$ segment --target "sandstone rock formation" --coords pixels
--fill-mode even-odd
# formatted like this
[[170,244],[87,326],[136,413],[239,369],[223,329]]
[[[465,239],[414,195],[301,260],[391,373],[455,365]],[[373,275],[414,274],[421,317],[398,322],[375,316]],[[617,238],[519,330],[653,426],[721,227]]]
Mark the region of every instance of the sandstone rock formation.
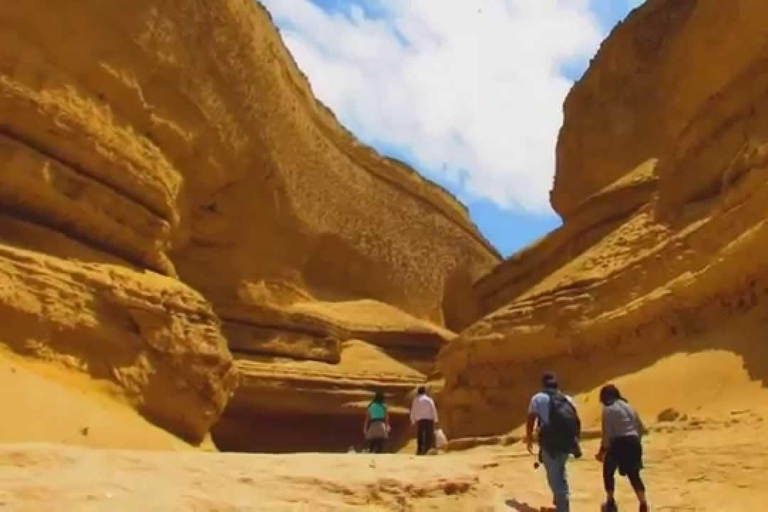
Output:
[[95,377],[114,380],[149,418],[192,440],[199,440],[220,414],[241,373],[243,383],[220,429],[222,445],[232,445],[226,434],[267,418],[271,428],[289,427],[322,436],[311,422],[356,415],[373,387],[386,387],[396,401],[425,378],[440,347],[481,313],[470,284],[499,262],[498,255],[469,221],[466,210],[447,193],[398,162],[383,158],[357,142],[313,96],[310,87],[283,45],[265,10],[251,0],[139,0],[129,5],[91,0],[5,2],[0,12],[0,318],[15,323],[0,339],[18,352],[73,365]]
[[[235,384],[234,368],[216,317],[207,301],[187,286],[173,279],[154,274],[146,274],[126,263],[115,263],[112,256],[100,252],[39,224],[16,220],[26,215],[14,213],[0,217],[0,314],[4,326],[0,341],[20,354],[73,367],[97,379],[116,381],[136,408],[155,423],[193,442],[199,442],[220,415]],[[31,245],[60,256],[55,256],[28,249]]]
[[557,175],[551,201],[564,218],[563,227],[507,261],[477,283],[476,289],[487,315],[442,351],[440,361],[444,382],[443,400],[453,436],[498,434],[521,424],[526,402],[543,369],[556,369],[573,393],[586,392],[611,379],[636,372],[673,354],[717,349],[738,354],[752,378],[765,382],[768,375],[761,341],[734,328],[734,339],[700,343],[705,333],[715,327],[732,326],[748,317],[754,326],[765,324],[759,311],[768,293],[768,226],[764,215],[768,189],[768,28],[764,21],[768,5],[758,0],[723,2],[715,0],[649,0],[615,30],[565,102],[565,123],[559,137]]

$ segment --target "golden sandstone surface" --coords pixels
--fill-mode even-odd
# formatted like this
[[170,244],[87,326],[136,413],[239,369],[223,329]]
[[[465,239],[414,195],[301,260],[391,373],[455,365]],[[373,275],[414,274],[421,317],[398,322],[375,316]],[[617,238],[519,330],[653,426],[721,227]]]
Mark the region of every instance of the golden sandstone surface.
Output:
[[[1,383],[25,383],[27,392],[3,395],[17,415],[5,438],[125,447],[167,446],[166,432],[149,429],[137,442],[135,409],[154,424],[197,445],[211,432],[219,449],[251,451],[341,450],[360,439],[361,411],[375,388],[388,392],[397,433],[405,432],[407,398],[415,386],[431,378],[439,395],[443,422],[451,438],[507,434],[519,425],[542,370],[555,370],[578,399],[590,426],[599,415],[593,391],[608,380],[619,380],[647,416],[675,406],[683,413],[729,410],[758,402],[768,375],[768,350],[760,340],[768,321],[762,308],[768,288],[766,205],[768,198],[768,7],[760,0],[649,0],[614,31],[566,100],[552,203],[564,226],[504,261],[476,230],[462,204],[412,170],[358,143],[315,98],[264,9],[250,0],[135,0],[130,6],[96,0],[27,0],[0,5],[0,320],[0,368]],[[73,410],[102,426],[117,417],[121,426],[68,437],[59,431],[76,427]],[[120,405],[94,413],[88,382],[100,383]],[[67,405],[52,409],[33,390]]]
[[321,435],[311,421],[359,428],[359,410],[374,388],[385,388],[396,403],[429,375],[439,348],[481,314],[471,284],[501,261],[454,198],[410,169],[358,143],[314,97],[308,84],[284,46],[266,11],[252,0],[136,0],[129,4],[91,0],[27,0],[0,5],[0,316],[4,325],[0,343],[17,353],[75,369],[97,379],[112,382],[147,419],[193,442],[200,442],[230,404],[214,435],[220,447],[241,447],[234,433],[247,428],[252,439],[270,440],[252,432],[294,429],[296,440]]
[[[644,385],[636,378],[632,387],[649,417],[668,407],[707,407],[698,387],[715,397],[742,392],[720,376],[716,365],[696,366],[695,357],[714,351],[738,355],[751,380],[766,382],[768,349],[759,335],[768,321],[763,309],[768,291],[768,227],[764,208],[768,199],[768,31],[768,4],[759,0],[723,2],[716,0],[650,0],[614,30],[565,102],[565,118],[557,148],[557,174],[551,202],[564,219],[562,227],[513,257],[477,282],[476,290],[487,316],[466,330],[441,353],[440,365],[444,379],[443,402],[453,436],[497,434],[517,427],[524,418],[526,403],[543,369],[556,369],[573,394],[587,394],[607,381],[638,374],[681,353],[695,358],[668,375],[669,387]],[[671,389],[678,385],[697,398],[683,398]]]

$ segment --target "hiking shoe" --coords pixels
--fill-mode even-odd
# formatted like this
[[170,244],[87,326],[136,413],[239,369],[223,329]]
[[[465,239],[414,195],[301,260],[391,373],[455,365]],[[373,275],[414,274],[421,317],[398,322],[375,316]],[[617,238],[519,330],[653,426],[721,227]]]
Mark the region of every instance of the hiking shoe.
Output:
[[649,507],[647,502],[641,502],[639,506],[639,512],[649,512]]
[[604,503],[601,508],[601,512],[618,512],[618,508],[617,504],[615,500],[609,500]]

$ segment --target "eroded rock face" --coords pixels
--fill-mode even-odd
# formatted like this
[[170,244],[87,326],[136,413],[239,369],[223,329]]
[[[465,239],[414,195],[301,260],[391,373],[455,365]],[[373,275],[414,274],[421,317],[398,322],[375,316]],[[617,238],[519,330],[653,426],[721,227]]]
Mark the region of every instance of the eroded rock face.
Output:
[[[518,425],[524,418],[526,402],[544,370],[556,369],[572,393],[588,390],[618,376],[630,374],[670,354],[684,351],[702,332],[732,317],[741,318],[765,301],[768,282],[767,234],[764,209],[768,195],[768,25],[759,21],[768,14],[765,2],[744,0],[739,2],[650,0],[615,30],[566,102],[566,116],[558,147],[558,175],[552,195],[555,208],[565,217],[564,226],[479,281],[476,288],[488,315],[464,332],[442,352],[440,363],[445,380],[443,403],[453,436],[497,434]],[[719,44],[723,33],[736,34]]]
[[0,247],[0,312],[4,325],[0,341],[20,354],[70,366],[96,378],[115,381],[133,405],[150,420],[192,442],[199,443],[223,411],[237,377],[220,328],[220,322],[207,301],[197,293],[178,281],[158,275],[143,274],[119,264],[110,263],[93,251],[93,261],[64,259],[6,245],[8,232],[41,235],[46,243],[61,241],[64,246],[75,246],[81,256],[88,250],[55,233],[18,221],[0,218],[3,231]]
[[[732,89],[741,81],[749,81],[765,67],[760,64],[766,52],[762,41],[766,26],[759,20],[767,7],[758,0],[740,0],[727,6],[713,1],[679,0],[649,0],[618,27],[603,45],[589,71],[572,90],[565,103],[565,120],[557,148],[557,173],[551,203],[566,220],[581,202],[620,178],[646,160],[667,154],[681,144],[686,132],[696,131],[715,101],[754,103],[761,92],[759,86],[741,95]],[[674,166],[673,176],[660,172],[664,185],[675,183],[678,189],[663,195],[686,202],[705,192],[714,176],[700,176],[695,165]],[[718,36],[736,28],[739,36],[724,39]],[[692,173],[686,181],[678,175],[682,172]],[[684,183],[690,191],[679,190]],[[729,107],[734,114],[740,109]]]
[[[27,274],[14,258],[23,253],[56,283],[75,288],[89,300],[60,306],[96,319],[73,327],[84,339],[108,336],[114,346],[79,348],[60,341],[60,322],[39,313],[28,320],[28,329],[46,328],[47,335],[8,334],[2,341],[17,349],[32,339],[38,356],[49,350],[57,359],[73,359],[93,374],[119,381],[150,415],[176,431],[196,439],[216,419],[233,388],[235,370],[226,344],[236,354],[245,384],[235,401],[239,415],[285,413],[294,418],[317,412],[303,405],[315,395],[332,394],[340,378],[350,393],[333,398],[323,415],[356,414],[372,388],[395,379],[398,396],[425,379],[438,348],[481,314],[470,284],[499,262],[498,255],[478,233],[463,207],[443,190],[419,177],[414,171],[359,144],[313,96],[309,86],[284,47],[265,10],[251,0],[167,1],[140,0],[126,5],[95,0],[29,1],[0,6],[0,249],[15,273],[6,277],[9,287]],[[151,361],[140,370],[156,380],[129,383],[119,373],[122,363],[114,358],[123,342]],[[363,342],[366,361],[395,368],[391,373],[358,375],[346,349]],[[31,287],[29,302],[40,301],[58,285]],[[271,399],[263,374],[288,392]],[[296,374],[313,384],[299,393],[291,391]],[[10,293],[2,304],[12,312],[20,308]],[[74,280],[71,276],[89,272],[109,277]],[[123,313],[104,316],[101,309],[114,307]],[[304,392],[309,398],[290,402]]]

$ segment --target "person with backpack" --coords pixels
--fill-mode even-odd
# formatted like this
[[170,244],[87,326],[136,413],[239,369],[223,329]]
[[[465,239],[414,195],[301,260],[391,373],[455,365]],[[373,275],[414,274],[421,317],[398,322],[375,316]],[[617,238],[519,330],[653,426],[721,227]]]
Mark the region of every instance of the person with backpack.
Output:
[[643,468],[641,439],[645,429],[639,416],[622,395],[616,386],[609,384],[602,388],[600,392],[600,400],[603,405],[601,448],[596,456],[597,460],[603,463],[603,478],[607,499],[602,508],[603,512],[617,512],[618,508],[614,497],[615,483],[615,473],[617,468],[621,476],[627,476],[637,497],[639,504],[639,512],[649,512],[646,494],[646,488],[639,473]]
[[382,391],[376,391],[373,399],[367,407],[363,431],[368,447],[370,453],[381,453],[385,442],[389,435],[391,429],[388,410],[385,401],[385,397]]
[[412,403],[410,417],[411,415],[411,422],[417,426],[417,455],[426,455],[435,445],[435,426],[438,420],[437,410],[434,401],[427,393],[426,387],[420,386],[417,391],[417,395]]
[[535,394],[530,401],[526,426],[526,442],[528,450],[533,454],[533,439],[534,429],[538,424],[540,450],[539,457],[546,470],[548,484],[553,494],[556,512],[570,512],[569,489],[566,466],[571,454],[578,458],[582,456],[579,442],[581,423],[573,400],[561,392],[555,374],[546,372],[542,378],[542,390]]

